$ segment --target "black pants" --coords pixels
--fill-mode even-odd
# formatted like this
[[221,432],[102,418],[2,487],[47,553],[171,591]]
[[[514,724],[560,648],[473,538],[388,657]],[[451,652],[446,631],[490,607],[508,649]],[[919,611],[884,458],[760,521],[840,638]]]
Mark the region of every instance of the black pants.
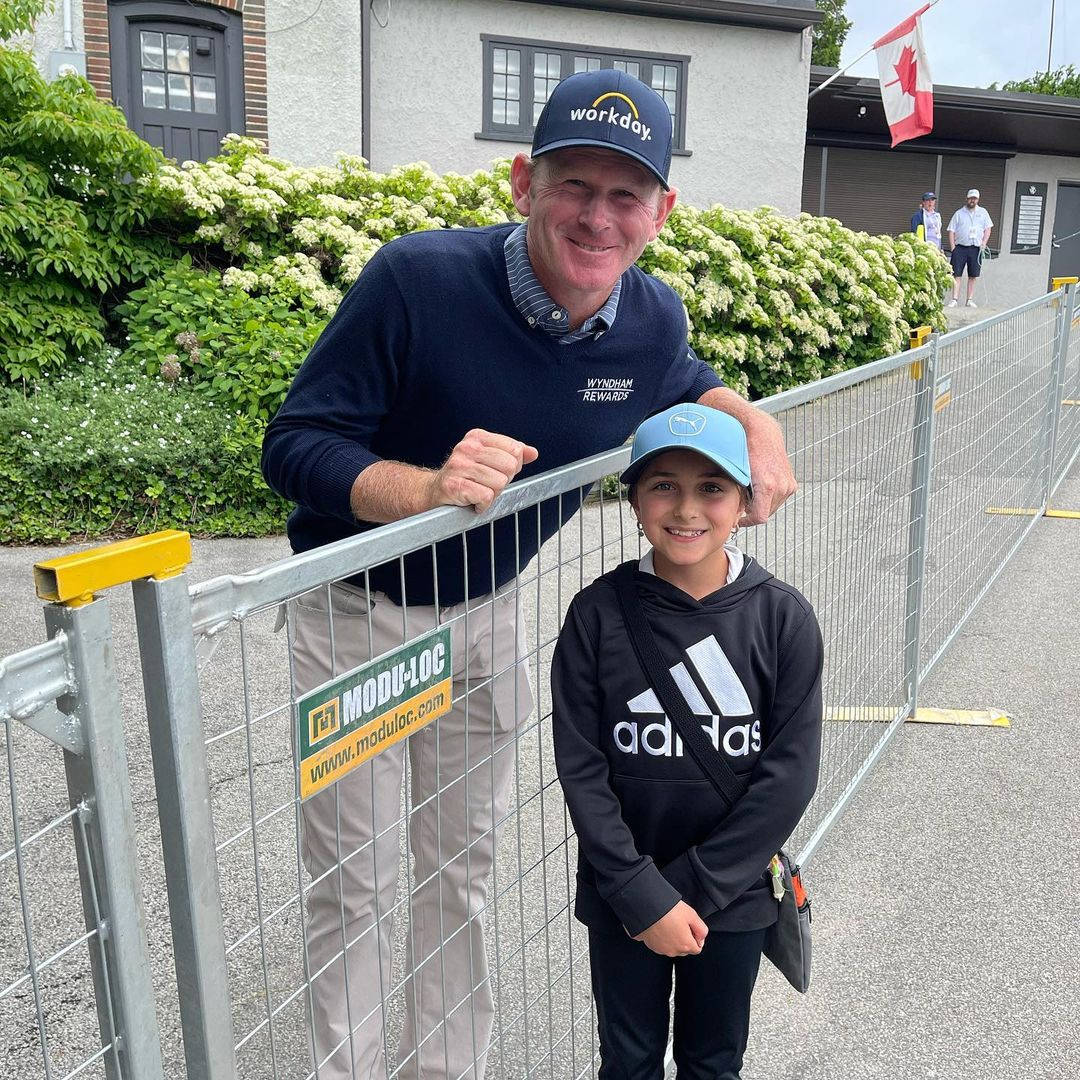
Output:
[[593,991],[597,1009],[601,1059],[598,1080],[661,1080],[669,1026],[669,1003],[673,972],[675,984],[673,1048],[678,1080],[739,1080],[748,1034],[750,1001],[760,962],[766,930],[735,932],[710,931],[701,954],[673,959],[658,955],[621,932],[589,931]]

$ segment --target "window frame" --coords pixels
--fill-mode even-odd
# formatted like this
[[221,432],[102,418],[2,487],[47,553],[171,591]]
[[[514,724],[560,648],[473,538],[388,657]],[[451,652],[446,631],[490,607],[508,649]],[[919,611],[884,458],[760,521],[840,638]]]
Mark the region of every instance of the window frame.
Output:
[[[475,134],[476,139],[509,142],[532,143],[534,128],[532,120],[534,59],[536,53],[555,53],[561,56],[560,80],[571,74],[575,55],[600,58],[602,67],[611,67],[615,60],[641,63],[645,85],[651,85],[653,65],[677,66],[679,74],[672,152],[674,156],[691,156],[692,151],[686,148],[686,108],[690,55],[656,53],[481,33],[483,79],[482,84],[482,126]],[[494,52],[495,48],[520,50],[521,54],[520,73],[519,123],[515,125],[498,125],[491,118],[491,106],[494,83]]]

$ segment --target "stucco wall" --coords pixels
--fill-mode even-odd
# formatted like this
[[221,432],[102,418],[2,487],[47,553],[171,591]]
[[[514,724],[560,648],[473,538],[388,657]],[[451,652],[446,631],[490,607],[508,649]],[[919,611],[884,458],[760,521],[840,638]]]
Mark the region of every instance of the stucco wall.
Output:
[[[671,174],[683,200],[700,206],[719,201],[735,208],[771,204],[788,213],[799,213],[805,133],[809,51],[804,59],[800,33],[760,30],[497,0],[393,0],[385,29],[372,22],[372,166],[381,170],[409,160],[426,160],[438,171],[469,171],[528,148],[526,144],[478,140],[483,106],[481,33],[689,56],[686,143],[693,156],[673,158]],[[382,0],[374,8],[382,18],[388,5]]]
[[[361,64],[360,3],[355,0],[327,0],[311,15],[314,3],[299,5],[293,0],[266,0],[268,128],[270,153],[302,165],[332,164],[340,154],[361,154]],[[386,7],[386,0],[382,0],[375,7]],[[394,3],[395,21],[399,4]]]
[[[1050,266],[1051,238],[1053,234],[1058,180],[1065,180],[1080,183],[1080,157],[1072,158],[1021,154],[1007,161],[1005,180],[1005,205],[1002,221],[997,224],[990,246],[996,249],[1000,246],[1003,255],[985,268],[987,292],[995,307],[1009,307],[1043,294],[1047,290]],[[1010,254],[1016,186],[1017,182],[1046,182],[1048,186],[1041,252],[1037,255]]]
[[[40,71],[47,77],[49,76],[49,59],[51,51],[63,49],[63,20],[61,0],[56,0],[55,9],[46,13],[37,20],[32,33],[17,36],[14,42],[29,48]],[[81,0],[72,0],[72,26],[75,49],[81,52],[84,48],[83,27],[83,14]]]

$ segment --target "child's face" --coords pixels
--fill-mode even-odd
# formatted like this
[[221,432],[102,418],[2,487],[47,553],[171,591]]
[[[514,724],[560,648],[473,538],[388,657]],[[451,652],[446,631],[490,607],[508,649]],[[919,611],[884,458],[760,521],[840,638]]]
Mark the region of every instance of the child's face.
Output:
[[714,558],[720,566],[722,548],[744,512],[742,489],[734,480],[708,459],[694,450],[668,450],[651,461],[635,485],[632,502],[647,538],[658,556],[677,566],[696,565]]

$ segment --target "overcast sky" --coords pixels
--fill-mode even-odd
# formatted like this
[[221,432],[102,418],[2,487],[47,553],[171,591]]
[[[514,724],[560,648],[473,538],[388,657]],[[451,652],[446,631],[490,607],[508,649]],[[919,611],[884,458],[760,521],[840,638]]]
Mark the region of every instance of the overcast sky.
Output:
[[[942,0],[922,17],[923,38],[933,79],[936,84],[987,87],[990,83],[1025,78],[1046,67],[1050,25],[1051,0]],[[926,0],[847,0],[845,14],[853,23],[842,52],[841,66],[850,62],[887,31],[918,9]],[[1080,0],[1056,0],[1051,66],[1055,68],[1070,63],[1080,69]],[[872,54],[855,65],[849,74],[877,78],[876,60]]]

